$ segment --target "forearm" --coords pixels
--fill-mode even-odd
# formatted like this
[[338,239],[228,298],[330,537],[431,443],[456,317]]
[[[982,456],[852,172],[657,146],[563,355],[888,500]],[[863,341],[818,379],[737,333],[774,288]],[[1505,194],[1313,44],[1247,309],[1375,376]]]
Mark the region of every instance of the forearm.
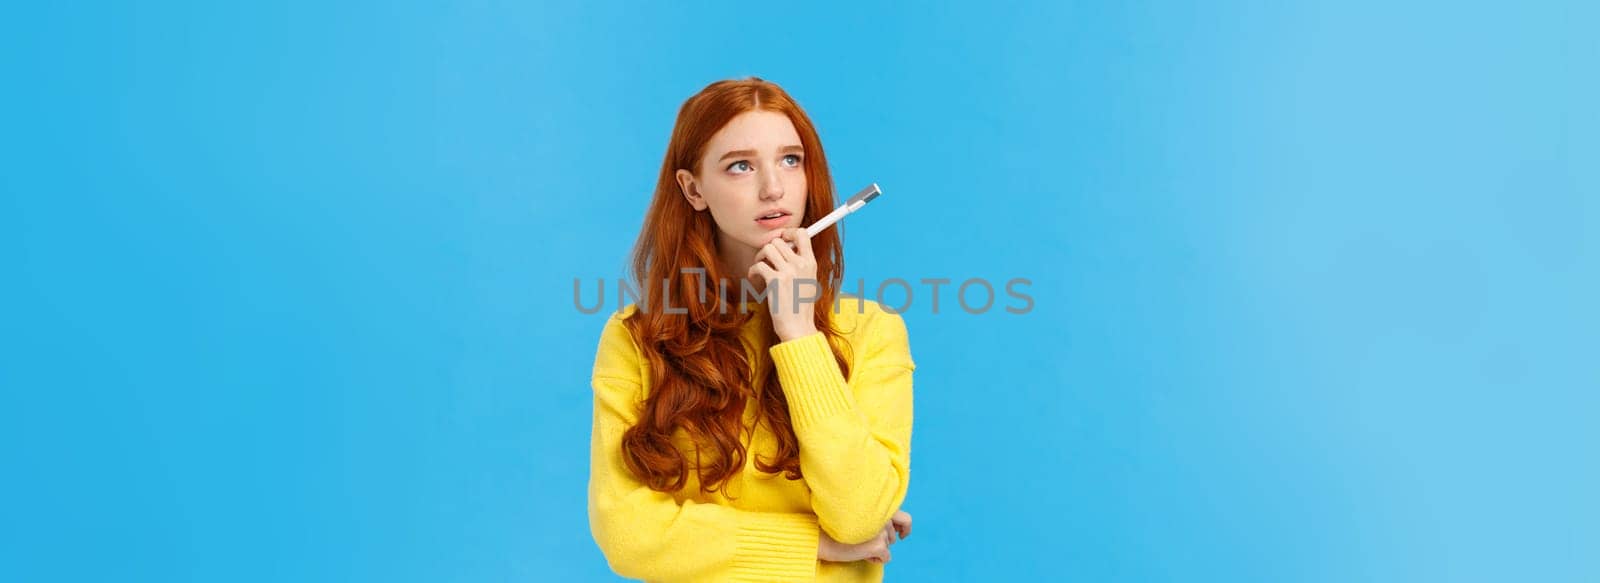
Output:
[[901,444],[909,443],[909,425],[895,435],[879,435],[855,412],[842,412],[796,430],[801,443],[800,464],[807,485],[812,491],[812,506],[818,517],[820,527],[840,542],[859,543],[869,539],[880,531],[904,501],[909,486],[909,457]]
[[821,528],[839,542],[852,543],[868,540],[883,528],[905,497],[909,481],[909,449],[911,422],[911,371],[909,360],[879,359],[856,373],[848,383],[833,358],[825,338],[818,334],[779,344],[772,351],[779,378],[789,404],[792,425],[800,444],[800,467],[812,494],[812,504]]
[[618,574],[630,578],[654,580],[706,580],[743,573],[763,580],[795,580],[813,577],[821,532],[813,514],[744,511],[725,506],[687,501],[681,504],[655,491],[635,491],[619,496],[591,493],[589,513],[592,532],[610,567]]

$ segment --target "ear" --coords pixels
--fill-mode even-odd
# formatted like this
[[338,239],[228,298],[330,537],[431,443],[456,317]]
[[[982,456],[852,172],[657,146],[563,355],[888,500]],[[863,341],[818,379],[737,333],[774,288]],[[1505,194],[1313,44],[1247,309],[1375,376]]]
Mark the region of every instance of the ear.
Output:
[[696,211],[703,211],[707,209],[707,204],[695,184],[695,180],[692,172],[684,169],[676,170],[675,176],[680,186],[680,190],[683,194],[685,198]]

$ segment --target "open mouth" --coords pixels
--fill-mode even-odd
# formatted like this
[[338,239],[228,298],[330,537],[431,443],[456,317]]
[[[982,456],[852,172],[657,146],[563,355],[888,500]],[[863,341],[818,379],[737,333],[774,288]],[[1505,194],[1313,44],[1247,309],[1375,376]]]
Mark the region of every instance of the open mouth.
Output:
[[781,210],[772,210],[756,218],[756,222],[762,226],[768,228],[781,226],[785,224],[790,216],[789,212]]

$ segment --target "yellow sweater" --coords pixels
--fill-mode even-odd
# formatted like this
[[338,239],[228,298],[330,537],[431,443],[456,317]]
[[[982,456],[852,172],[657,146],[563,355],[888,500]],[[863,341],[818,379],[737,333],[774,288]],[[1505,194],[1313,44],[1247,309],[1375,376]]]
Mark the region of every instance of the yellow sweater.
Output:
[[[648,365],[623,322],[636,308],[631,305],[607,319],[593,369],[594,412],[588,506],[591,531],[612,570],[625,577],[657,581],[882,581],[884,566],[867,561],[840,563],[817,560],[820,531],[843,543],[865,542],[881,530],[904,501],[909,482],[913,366],[903,319],[869,300],[841,298],[833,322],[847,340],[852,376],[845,379],[821,332],[777,344],[769,350],[800,446],[801,481],[759,471],[752,463],[757,453],[771,457],[776,442],[764,423],[753,429],[744,467],[727,485],[734,499],[721,492],[702,494],[693,468],[686,486],[676,493],[660,493],[640,483],[624,465],[620,445],[624,431],[637,422],[649,384]],[[749,321],[742,334],[754,344],[771,318],[763,313]],[[754,425],[756,406],[745,407],[745,427]],[[764,370],[764,360],[754,360],[753,370]]]

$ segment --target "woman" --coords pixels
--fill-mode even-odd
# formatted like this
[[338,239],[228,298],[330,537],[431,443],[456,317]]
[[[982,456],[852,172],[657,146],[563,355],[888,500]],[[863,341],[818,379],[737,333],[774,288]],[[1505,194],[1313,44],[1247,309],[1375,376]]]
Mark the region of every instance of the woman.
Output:
[[633,259],[641,304],[630,304],[606,321],[593,370],[594,414],[588,506],[592,533],[613,570],[626,577],[662,581],[880,581],[894,541],[910,534],[911,516],[898,509],[908,490],[913,368],[903,319],[864,299],[838,297],[843,255],[835,227],[808,239],[802,227],[831,211],[835,203],[826,159],[810,119],[780,87],[758,78],[712,83],[681,107]]

